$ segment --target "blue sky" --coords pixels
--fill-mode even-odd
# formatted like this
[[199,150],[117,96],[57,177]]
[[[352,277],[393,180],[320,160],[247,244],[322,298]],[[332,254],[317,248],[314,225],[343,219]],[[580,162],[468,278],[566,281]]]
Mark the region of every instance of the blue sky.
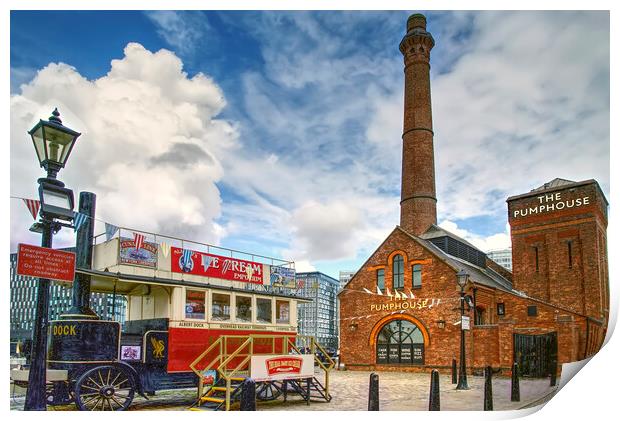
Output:
[[[65,124],[84,133],[60,177],[76,191],[90,190],[98,194],[98,217],[118,225],[167,234],[296,261],[298,270],[315,268],[336,277],[339,270],[357,269],[398,222],[399,213],[402,116],[403,62],[398,48],[410,12],[268,12],[12,11],[11,16],[11,196],[35,197],[35,180],[41,173],[24,132],[58,105]],[[528,191],[556,177],[578,180],[596,178],[609,198],[609,14],[605,12],[432,12],[425,13],[436,44],[430,56],[439,223],[486,250],[510,245],[506,225],[506,197]],[[11,202],[11,247],[21,241],[37,244],[38,238],[25,230],[29,216],[23,204]],[[57,245],[74,242],[71,231],[57,235]]]

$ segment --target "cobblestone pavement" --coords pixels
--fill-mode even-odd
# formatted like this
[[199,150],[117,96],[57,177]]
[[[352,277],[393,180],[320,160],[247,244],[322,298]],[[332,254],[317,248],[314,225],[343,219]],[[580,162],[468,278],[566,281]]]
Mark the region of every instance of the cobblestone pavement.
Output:
[[[333,398],[331,402],[313,401],[309,406],[297,395],[289,395],[287,402],[283,402],[282,397],[275,401],[267,402],[258,402],[258,410],[273,411],[293,410],[298,411],[344,411],[367,410],[369,372],[333,371],[330,376],[330,392]],[[379,372],[380,410],[427,411],[430,386],[430,374],[420,374],[389,372]],[[495,410],[512,410],[541,404],[550,399],[557,388],[549,386],[549,379],[520,380],[521,402],[510,402],[511,378],[495,377],[492,384]],[[441,410],[483,410],[484,377],[468,375],[469,391],[456,391],[449,375],[441,375],[440,380],[440,392]],[[160,391],[148,400],[137,396],[129,410],[185,410],[192,404],[196,394],[196,389]],[[24,403],[23,391],[17,391],[11,399],[11,410],[22,410]],[[76,410],[74,405],[49,407],[49,410]],[[319,381],[323,381],[323,376],[317,374]]]

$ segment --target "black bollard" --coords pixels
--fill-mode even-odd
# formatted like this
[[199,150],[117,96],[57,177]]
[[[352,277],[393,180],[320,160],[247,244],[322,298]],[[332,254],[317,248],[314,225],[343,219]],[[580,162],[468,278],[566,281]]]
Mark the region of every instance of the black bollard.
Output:
[[431,381],[429,403],[429,411],[440,411],[440,401],[439,378],[439,374],[438,370],[432,370],[431,377]]
[[371,373],[370,378],[369,390],[368,407],[368,411],[379,411],[379,376],[375,373]]
[[254,380],[250,378],[247,378],[243,381],[242,386],[240,408],[241,411],[256,411],[256,384]]
[[511,401],[514,402],[519,402],[520,400],[520,390],[518,372],[518,364],[516,361],[513,365],[512,369],[511,384]]
[[490,365],[485,368],[485,374],[484,397],[484,411],[492,411],[493,409],[492,383],[492,370]]
[[456,384],[457,382],[457,366],[456,359],[453,358],[452,363],[452,384]]

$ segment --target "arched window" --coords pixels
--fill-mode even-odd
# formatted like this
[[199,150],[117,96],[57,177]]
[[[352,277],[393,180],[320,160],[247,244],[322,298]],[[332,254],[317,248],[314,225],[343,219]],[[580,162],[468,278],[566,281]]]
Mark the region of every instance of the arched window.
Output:
[[420,264],[415,264],[414,266],[413,264],[412,287],[415,288],[419,288],[421,287],[422,279],[422,265]]
[[403,255],[397,254],[393,260],[393,289],[400,289],[404,288],[404,264]]
[[377,339],[377,363],[390,364],[424,364],[424,337],[418,326],[407,320],[394,320],[383,327],[379,333]]
[[384,290],[385,288],[385,283],[384,276],[385,270],[383,269],[379,269],[376,271],[377,277],[377,286],[379,290]]

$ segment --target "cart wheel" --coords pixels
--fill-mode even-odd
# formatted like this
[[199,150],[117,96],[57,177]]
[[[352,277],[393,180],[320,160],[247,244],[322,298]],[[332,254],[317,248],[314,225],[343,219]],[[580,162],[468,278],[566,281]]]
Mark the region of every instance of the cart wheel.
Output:
[[122,411],[127,409],[133,401],[135,385],[133,377],[124,370],[118,367],[110,365],[111,366],[102,366],[93,368],[85,372],[77,381],[75,387],[75,401],[79,410],[103,410]]
[[282,393],[281,389],[273,382],[263,382],[258,388],[257,386],[256,395],[257,399],[264,401],[269,401],[277,399]]

